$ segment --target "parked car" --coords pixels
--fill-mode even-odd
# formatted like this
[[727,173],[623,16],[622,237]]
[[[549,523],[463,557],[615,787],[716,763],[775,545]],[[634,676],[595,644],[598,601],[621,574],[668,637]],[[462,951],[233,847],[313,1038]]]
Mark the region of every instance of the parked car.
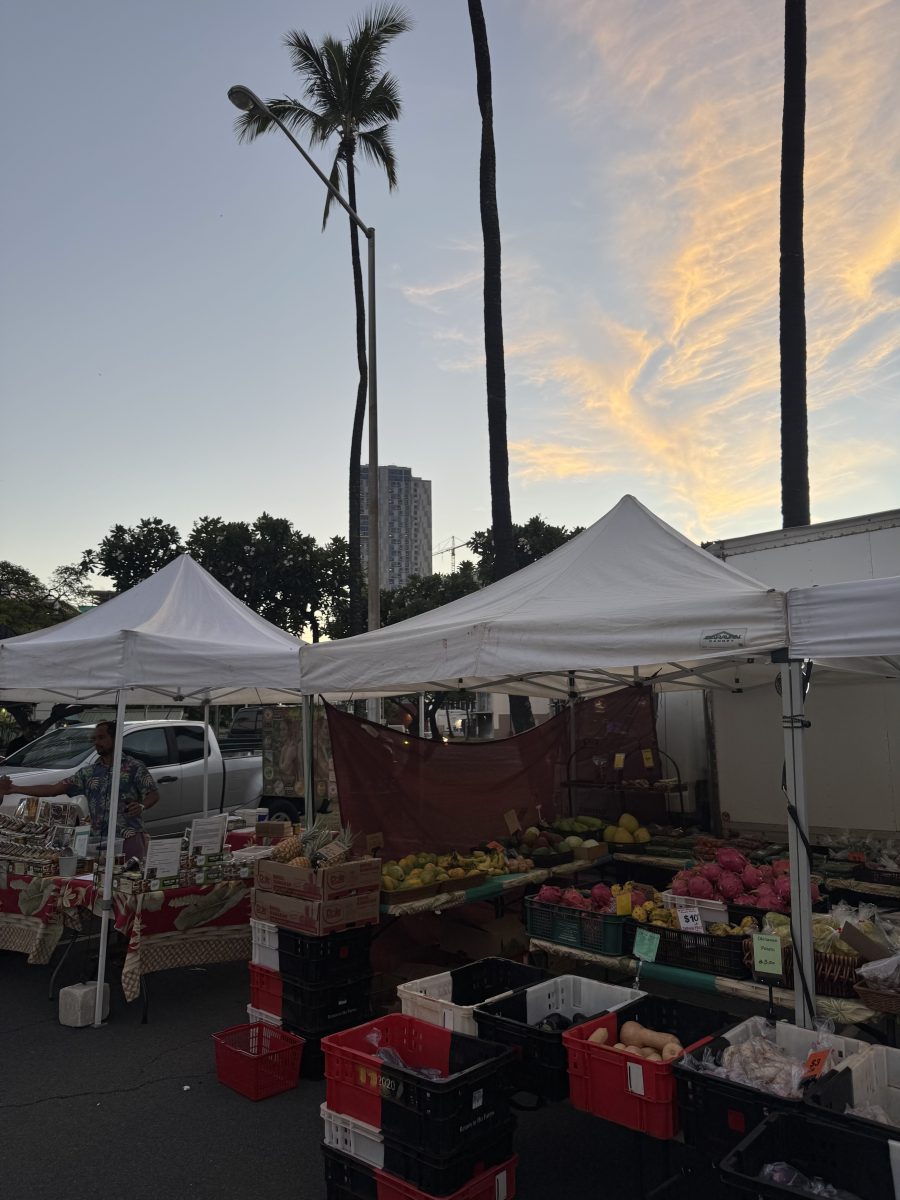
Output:
[[235,713],[228,731],[221,740],[220,745],[224,753],[235,752],[262,752],[262,724],[263,706],[244,706]]
[[[194,819],[203,815],[203,722],[169,721],[125,722],[123,734],[123,752],[144,763],[156,782],[161,800],[146,814],[145,825],[150,835],[180,834]],[[1,773],[24,785],[54,783],[74,774],[76,770],[97,760],[92,741],[94,725],[75,725],[53,730],[12,754],[0,766]],[[262,792],[262,762],[260,754],[239,754],[232,757],[223,756],[215,736],[210,729],[208,759],[209,779],[208,802],[209,812],[259,805]],[[0,806],[5,811],[14,810],[21,798],[11,793]]]

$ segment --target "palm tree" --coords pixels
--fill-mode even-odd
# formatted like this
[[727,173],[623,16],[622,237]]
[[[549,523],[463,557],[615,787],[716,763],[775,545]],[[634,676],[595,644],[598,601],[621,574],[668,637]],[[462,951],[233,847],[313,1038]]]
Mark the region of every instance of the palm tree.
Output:
[[[351,26],[346,42],[328,36],[317,46],[307,34],[293,30],[284,37],[293,68],[304,82],[304,102],[288,97],[266,101],[269,108],[292,132],[306,133],[311,146],[336,145],[329,181],[339,189],[345,176],[347,203],[357,212],[356,165],[357,151],[385,172],[390,191],[397,186],[396,162],[390,136],[390,123],[399,119],[401,105],[397,80],[382,67],[388,43],[413,26],[408,14],[398,5],[387,4],[374,7]],[[349,480],[349,520],[350,634],[365,630],[361,561],[360,516],[360,463],[368,381],[364,294],[357,225],[349,218],[356,321],[356,343],[359,377],[351,440]],[[235,126],[239,141],[250,141],[276,127],[265,113],[253,110],[238,117]],[[327,193],[323,217],[323,230],[328,221],[333,197]],[[369,530],[370,538],[379,534]]]
[[780,203],[780,289],[781,441],[782,518],[784,527],[810,524],[807,411],[805,288],[803,231],[806,82],[806,0],[785,0],[784,81]]
[[[515,539],[512,524],[509,486],[505,366],[502,313],[502,271],[501,244],[496,187],[496,154],[494,141],[490,50],[481,0],[467,0],[474,48],[478,102],[482,121],[480,164],[480,205],[484,250],[484,322],[492,525],[494,556],[494,582],[517,570]],[[534,725],[530,704],[526,697],[510,696],[510,714],[514,731],[519,732]]]

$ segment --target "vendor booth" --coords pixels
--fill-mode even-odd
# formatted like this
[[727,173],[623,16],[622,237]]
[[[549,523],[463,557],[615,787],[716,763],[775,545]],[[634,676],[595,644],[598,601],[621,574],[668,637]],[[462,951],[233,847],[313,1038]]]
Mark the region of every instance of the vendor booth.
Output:
[[108,924],[113,915],[112,883],[122,737],[126,705],[167,701],[208,707],[211,702],[242,703],[299,702],[299,641],[251,611],[186,554],[181,556],[138,586],[70,620],[42,631],[0,641],[0,700],[41,699],[116,703],[116,730],[108,824],[109,830],[101,899],[102,923],[95,1024],[100,1024]]

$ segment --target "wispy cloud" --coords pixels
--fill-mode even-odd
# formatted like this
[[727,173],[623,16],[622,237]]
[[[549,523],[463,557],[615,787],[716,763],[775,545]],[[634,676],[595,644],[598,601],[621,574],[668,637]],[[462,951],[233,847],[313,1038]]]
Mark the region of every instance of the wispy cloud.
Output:
[[[632,135],[598,158],[592,199],[607,231],[593,246],[596,283],[576,290],[555,275],[554,262],[513,258],[504,280],[512,467],[522,480],[566,479],[618,472],[649,484],[697,535],[714,533],[742,515],[770,525],[779,507],[779,364],[778,335],[779,189],[783,63],[781,2],[680,0],[661,7],[656,1],[534,0],[528,18],[547,27],[567,71],[545,81],[548,97],[586,146],[619,125]],[[809,13],[805,237],[812,500],[862,494],[867,474],[896,462],[897,416],[892,440],[868,429],[886,409],[885,380],[896,381],[896,355],[900,334],[900,169],[896,155],[900,102],[896,47],[900,42],[900,6],[892,0],[818,0]],[[452,370],[481,368],[479,341],[440,361]],[[531,387],[544,403],[518,413],[515,388]],[[458,277],[471,287],[480,276],[479,268]]]

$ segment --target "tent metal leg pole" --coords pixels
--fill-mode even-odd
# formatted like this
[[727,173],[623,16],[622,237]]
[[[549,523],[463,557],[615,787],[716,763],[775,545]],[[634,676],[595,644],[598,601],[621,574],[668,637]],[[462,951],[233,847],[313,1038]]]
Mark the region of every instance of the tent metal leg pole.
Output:
[[209,791],[209,702],[208,700],[204,702],[204,743],[203,766],[203,814],[205,818],[208,814]]
[[815,1010],[811,1009],[801,982],[801,975],[805,977],[810,997],[815,999],[814,958],[812,932],[812,907],[808,854],[801,835],[808,836],[808,827],[803,747],[804,713],[804,691],[803,668],[801,661],[790,661],[781,665],[781,683],[787,796],[796,811],[796,821],[789,816],[788,823],[791,888],[791,914],[794,944],[795,1023],[799,1027],[812,1029],[815,1022]]
[[419,737],[423,738],[426,736],[425,731],[425,692],[420,692],[418,696],[418,723]]
[[314,698],[304,694],[301,699],[302,709],[304,793],[304,805],[307,824],[311,824],[315,820],[316,808],[315,798],[312,794],[313,786],[313,710]]
[[101,907],[101,920],[98,971],[96,983],[95,1006],[93,1027],[97,1028],[103,1025],[103,997],[110,917],[112,906],[112,884],[115,855],[115,845],[119,800],[119,792],[125,713],[125,688],[117,691],[116,722],[107,823],[106,859],[103,880]]
[[[577,693],[575,689],[575,672],[568,672],[568,703],[567,708],[569,739],[569,751],[566,774],[566,782],[570,784],[573,765],[577,750],[577,746],[575,722],[575,706],[577,702]],[[570,785],[567,789],[567,800],[568,816],[575,816],[574,791]]]

